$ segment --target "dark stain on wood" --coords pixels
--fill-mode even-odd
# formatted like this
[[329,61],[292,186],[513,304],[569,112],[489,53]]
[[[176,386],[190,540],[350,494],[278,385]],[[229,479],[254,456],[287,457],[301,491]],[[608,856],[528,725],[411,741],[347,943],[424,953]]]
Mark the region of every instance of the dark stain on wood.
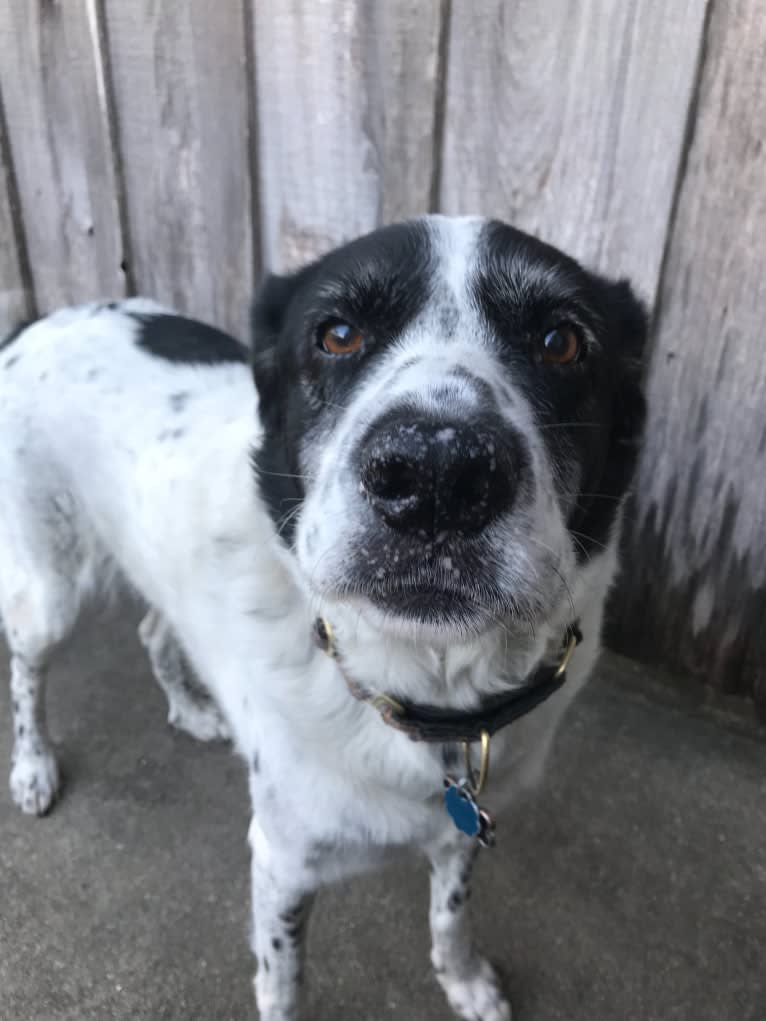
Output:
[[[659,518],[668,514],[668,506],[660,513],[655,505],[625,551],[623,577],[629,580],[629,587],[623,589],[621,604],[610,616],[606,640],[628,654],[645,661],[661,663],[695,675],[723,691],[754,696],[761,716],[766,722],[766,586],[753,583],[753,553],[739,555],[730,548],[730,538],[739,510],[737,495],[731,486],[725,498],[725,508],[717,535],[706,558],[681,581],[675,579],[666,538],[667,532]],[[694,625],[694,604],[703,592],[710,592],[711,606],[709,619],[696,631]],[[688,556],[693,559],[698,544],[688,532]],[[701,462],[695,462],[692,470],[701,471]],[[685,501],[693,490],[690,485]]]

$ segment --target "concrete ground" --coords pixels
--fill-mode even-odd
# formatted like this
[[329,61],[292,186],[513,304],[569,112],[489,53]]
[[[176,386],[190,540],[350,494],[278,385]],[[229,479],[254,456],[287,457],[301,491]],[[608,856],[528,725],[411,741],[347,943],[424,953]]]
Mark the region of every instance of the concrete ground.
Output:
[[[611,657],[565,723],[546,783],[501,821],[499,847],[484,856],[473,903],[482,943],[506,974],[519,1021],[765,1021],[766,1012],[766,744],[744,709],[706,705],[697,691],[669,688],[648,671]],[[202,746],[165,726],[163,698],[151,679],[133,634],[134,614],[125,612],[124,621],[88,624],[54,669],[49,701],[51,724],[66,777],[66,793],[48,819],[26,819],[11,804],[4,779],[0,791],[0,1018],[4,1021],[107,1021],[111,1019],[244,1019],[253,1017],[248,944],[247,805],[244,772],[225,747]],[[312,926],[308,973],[313,1021],[390,1018],[432,1021],[450,1016],[428,966],[425,868],[407,859],[399,867],[337,887],[320,897]],[[6,684],[0,693],[0,761],[11,756]]]

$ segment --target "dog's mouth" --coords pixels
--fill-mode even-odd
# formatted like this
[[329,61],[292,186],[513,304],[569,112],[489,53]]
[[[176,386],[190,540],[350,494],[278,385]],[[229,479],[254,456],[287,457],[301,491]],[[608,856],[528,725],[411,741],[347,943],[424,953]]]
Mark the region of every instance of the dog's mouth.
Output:
[[379,609],[389,614],[402,617],[416,623],[433,626],[449,626],[474,632],[484,631],[498,614],[480,603],[472,596],[461,591],[447,590],[424,586],[402,587],[370,595],[370,601]]
[[394,576],[383,579],[365,579],[343,586],[339,596],[365,600],[389,619],[394,618],[417,625],[440,629],[453,628],[465,633],[477,634],[486,630],[493,622],[518,615],[518,608],[512,598],[487,582],[471,584],[467,581],[446,583],[443,579]]

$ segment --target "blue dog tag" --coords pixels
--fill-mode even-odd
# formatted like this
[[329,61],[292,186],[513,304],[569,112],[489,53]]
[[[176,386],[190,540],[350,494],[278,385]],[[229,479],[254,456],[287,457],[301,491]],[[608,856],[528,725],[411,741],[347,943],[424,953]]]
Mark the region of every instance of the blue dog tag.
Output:
[[444,780],[444,800],[447,811],[458,830],[469,836],[478,838],[480,844],[484,847],[495,846],[495,824],[491,815],[477,804],[466,780],[457,781],[448,776]]
[[450,779],[445,779],[445,789],[444,796],[445,806],[457,829],[469,836],[478,836],[481,831],[481,816],[479,808],[468,789],[464,786]]

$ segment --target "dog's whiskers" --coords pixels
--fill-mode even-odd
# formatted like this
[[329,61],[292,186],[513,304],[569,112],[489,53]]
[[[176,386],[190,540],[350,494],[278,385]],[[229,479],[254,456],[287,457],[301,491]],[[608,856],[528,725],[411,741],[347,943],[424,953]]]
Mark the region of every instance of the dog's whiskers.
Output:
[[307,474],[299,474],[275,472],[266,470],[262,468],[255,461],[254,463],[255,467],[259,474],[261,474],[272,477],[283,478],[288,478],[311,482],[314,481],[314,477]]
[[325,407],[331,408],[343,411],[347,411],[347,406],[329,401],[325,400],[321,400],[319,403]]
[[538,426],[539,430],[549,430],[562,429],[581,428],[604,429],[610,428],[607,423],[597,422],[558,422],[556,423],[545,423]]
[[584,544],[575,532],[570,532],[574,541],[581,552],[586,562],[590,561],[591,557],[586,548]]
[[570,533],[571,535],[582,539],[594,544],[604,551],[608,550],[609,547],[605,544],[597,540],[590,535],[570,529]]
[[624,496],[617,496],[613,494],[596,493],[588,492],[582,492],[578,494],[580,498],[595,499],[601,499],[610,500],[619,503],[624,499]]
[[298,514],[302,507],[303,501],[298,501],[296,506],[292,508],[280,519],[280,523],[277,529],[277,534],[281,536],[288,525]]
[[[573,617],[577,617],[573,596],[569,585],[565,577],[556,564],[551,563],[550,567],[559,578],[563,585],[569,602]],[[537,545],[546,550],[560,563],[561,561],[561,554],[545,543],[533,536],[527,537]]]

